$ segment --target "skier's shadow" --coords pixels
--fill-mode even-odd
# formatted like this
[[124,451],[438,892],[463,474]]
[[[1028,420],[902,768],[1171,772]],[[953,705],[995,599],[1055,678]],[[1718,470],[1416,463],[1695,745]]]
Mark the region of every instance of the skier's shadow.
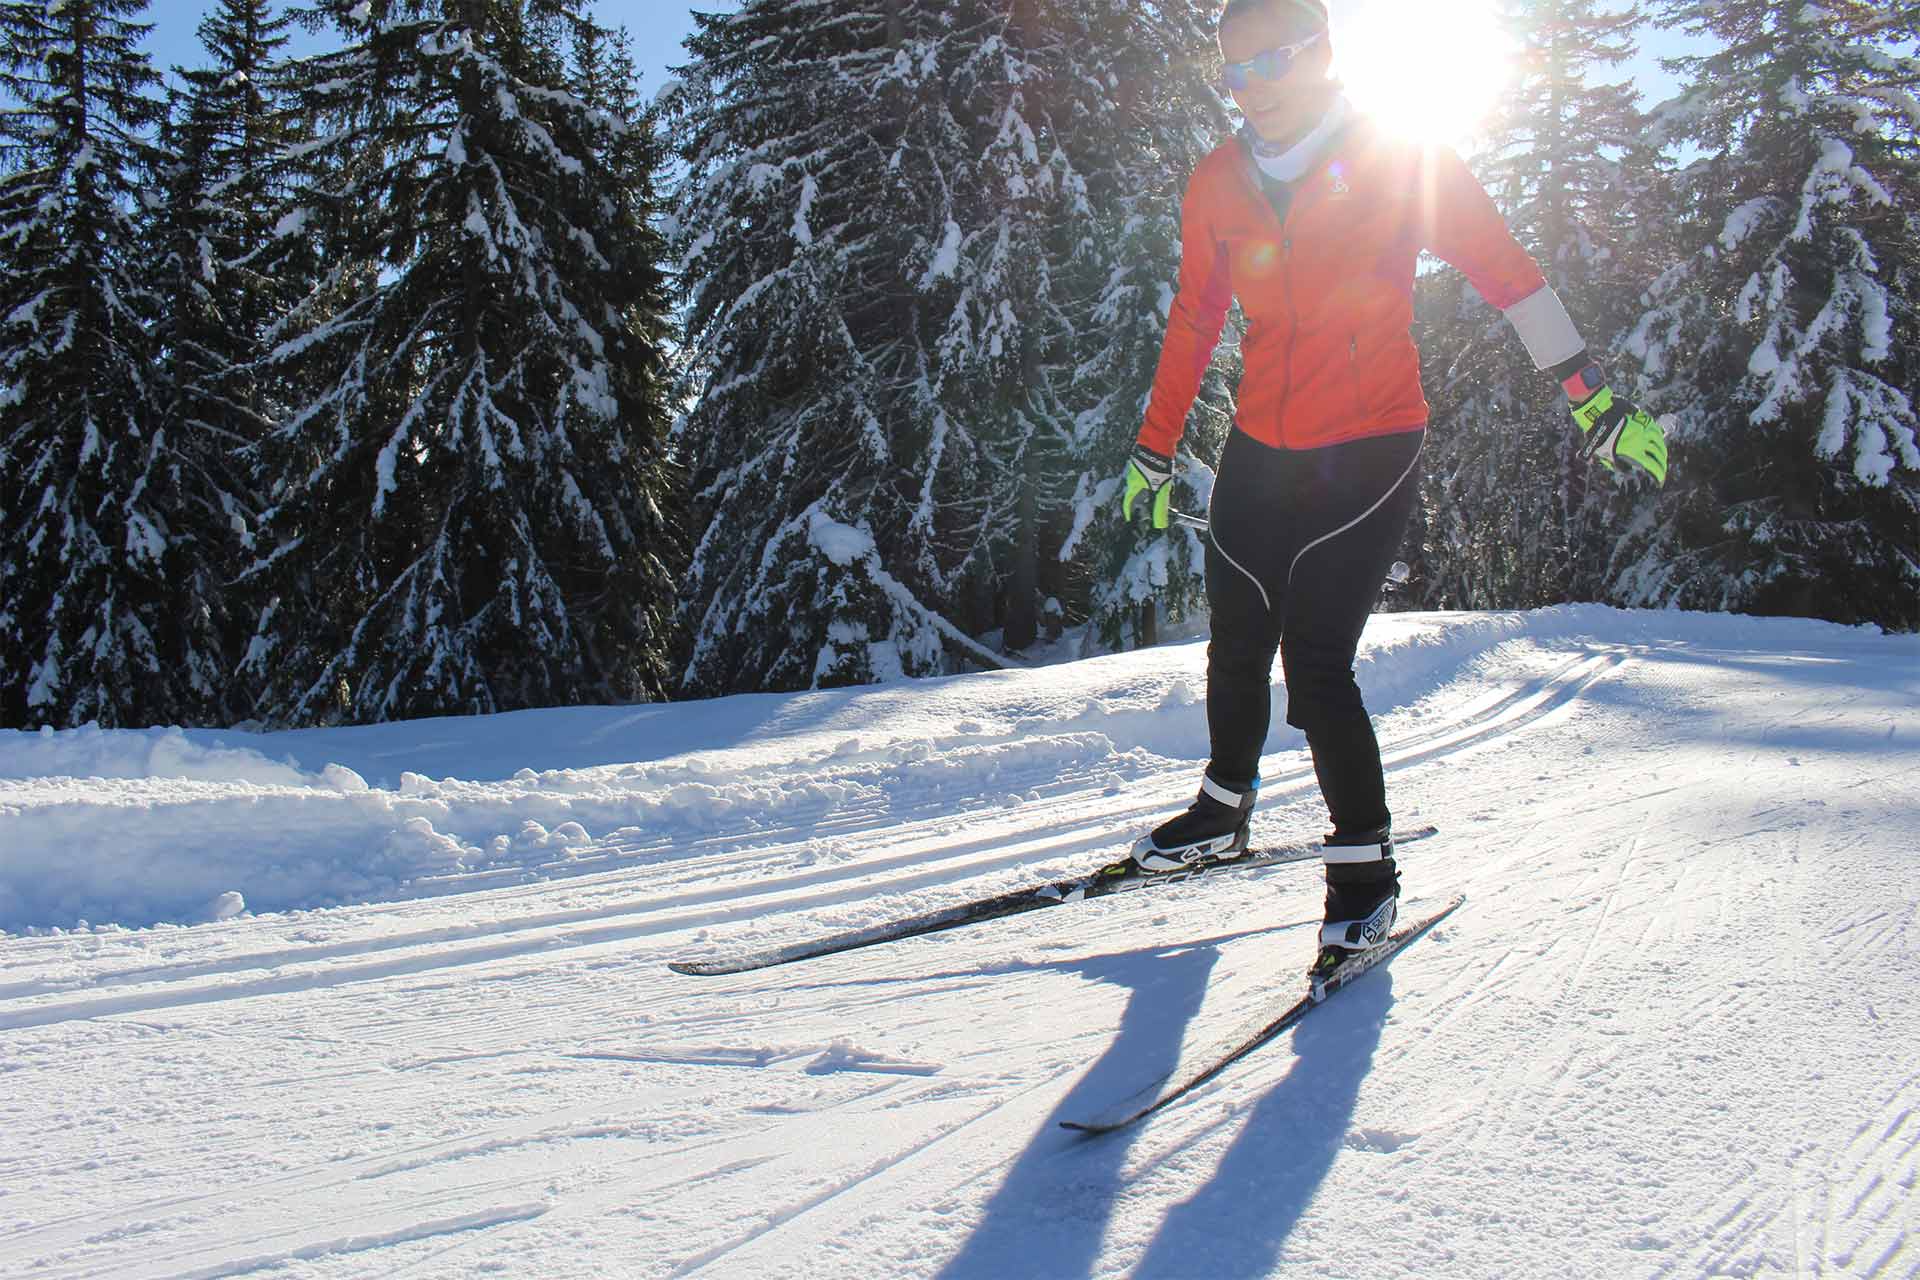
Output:
[[[1173,1067],[1187,1026],[1198,1010],[1220,952],[1209,944],[1177,951],[1103,956],[1066,967],[1132,989],[1115,1041],[1060,1104],[1009,1171],[962,1249],[941,1272],[942,1280],[1032,1275],[1062,1280],[1095,1272],[1115,1209],[1141,1200],[1128,1189],[1143,1173],[1125,1171],[1129,1149],[1156,1121],[1090,1139],[1058,1129],[1058,1120],[1095,1114]],[[1131,1276],[1175,1280],[1267,1276],[1347,1139],[1355,1106],[1392,1003],[1391,973],[1383,968],[1358,981],[1334,1003],[1258,1053],[1295,1058],[1285,1078],[1265,1088],[1252,1109],[1224,1116],[1215,1127],[1238,1126],[1238,1136],[1196,1191],[1169,1212]],[[1244,1074],[1260,1067],[1258,1058],[1230,1069],[1225,1087],[1245,1089]],[[1204,1135],[1183,1136],[1176,1149],[1189,1152]],[[1158,1121],[1169,1124],[1186,1103],[1178,1103]]]
[[[1229,1280],[1233,1277],[1267,1277],[1277,1268],[1286,1240],[1301,1220],[1337,1156],[1349,1144],[1354,1111],[1392,1004],[1391,970],[1383,967],[1357,981],[1332,1004],[1303,1021],[1292,1033],[1293,1066],[1284,1079],[1265,1090],[1211,1176],[1167,1214],[1148,1251],[1131,1274],[1135,1280]],[[1391,1133],[1359,1134],[1358,1143],[1371,1150],[1392,1150],[1402,1139]],[[1290,1044],[1285,1038],[1260,1052],[1286,1055]]]
[[1105,1052],[1068,1093],[1006,1175],[965,1244],[941,1271],[942,1280],[1002,1280],[1009,1276],[1045,1276],[1052,1280],[1091,1274],[1100,1255],[1108,1217],[1125,1198],[1123,1167],[1137,1128],[1091,1140],[1058,1127],[1061,1119],[1090,1116],[1174,1067],[1185,1029],[1199,1008],[1220,953],[1215,945],[1201,944],[1173,950],[1133,951],[1051,966],[1131,989],[1118,1033]]

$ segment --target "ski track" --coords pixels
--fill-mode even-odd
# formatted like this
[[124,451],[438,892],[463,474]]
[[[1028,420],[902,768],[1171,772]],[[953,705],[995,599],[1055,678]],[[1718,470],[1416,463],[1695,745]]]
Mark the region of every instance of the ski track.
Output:
[[[1317,910],[1317,876],[1285,867],[1149,902],[1115,899],[760,973],[696,980],[663,973],[663,960],[705,949],[790,941],[1082,869],[1192,793],[1192,760],[1058,748],[1068,767],[955,775],[987,790],[961,799],[875,786],[828,813],[670,850],[628,831],[591,845],[530,884],[526,869],[452,877],[395,901],[158,933],[7,939],[0,1007],[0,1130],[30,1137],[0,1154],[0,1273],[43,1276],[618,1274],[644,1276],[990,1275],[1022,1259],[1043,1275],[1338,1273],[1364,1237],[1374,1275],[1914,1276],[1920,1099],[1916,877],[1885,819],[1914,816],[1915,702],[1846,676],[1865,657],[1544,638],[1506,641],[1462,656],[1455,678],[1381,715],[1382,750],[1401,820],[1439,822],[1443,834],[1402,859],[1411,896],[1468,893],[1464,910],[1312,1020],[1134,1130],[1089,1142],[1054,1127],[1158,1073],[1119,1050],[1244,1020],[1253,1000],[1286,998]],[[1269,755],[1257,839],[1298,835],[1318,820],[1311,764],[1297,748]],[[1363,1063],[1350,1098],[1327,1097],[1349,1059]]]
[[[280,994],[573,947],[619,942],[754,918],[765,906],[710,907],[714,903],[778,896],[786,908],[868,902],[878,895],[949,884],[962,876],[1019,871],[979,890],[988,893],[1079,869],[1103,854],[1117,855],[1140,825],[1182,802],[1192,786],[1190,766],[1151,781],[1153,800],[1095,819],[1067,820],[1063,829],[1038,840],[1018,835],[1026,821],[928,851],[888,853],[893,848],[931,843],[951,833],[947,817],[908,819],[848,844],[847,865],[812,871],[763,874],[742,884],[729,877],[740,855],[721,855],[716,866],[649,877],[644,896],[609,906],[551,912],[488,924],[442,927],[370,940],[236,955],[217,961],[138,968],[104,975],[88,984],[90,990],[179,983],[202,977],[226,978],[266,969],[277,976],[219,983],[162,998],[134,996],[67,1002],[25,1003],[18,1012],[0,1011],[0,1030],[78,1018],[133,1013],[206,1001]],[[1519,730],[1566,704],[1622,660],[1618,654],[1576,658],[1516,691],[1491,693],[1452,724],[1383,741],[1383,762],[1394,771]],[[1262,784],[1266,802],[1317,792],[1311,766],[1296,766]],[[20,982],[0,986],[0,1000],[52,994],[48,983]],[[418,952],[361,966],[334,962],[397,952]],[[747,863],[756,868],[783,855],[775,852],[752,854]],[[289,966],[315,966],[318,972],[288,974]],[[682,887],[719,879],[722,883],[702,890]],[[805,922],[807,933],[827,926]],[[626,877],[613,877],[620,893]]]

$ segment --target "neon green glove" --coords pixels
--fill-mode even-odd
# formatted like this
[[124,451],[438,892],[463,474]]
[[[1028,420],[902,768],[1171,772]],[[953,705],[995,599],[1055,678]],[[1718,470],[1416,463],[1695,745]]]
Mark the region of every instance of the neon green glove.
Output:
[[1563,388],[1570,399],[1572,417],[1586,438],[1582,453],[1614,471],[1618,461],[1633,463],[1651,476],[1658,485],[1664,486],[1668,467],[1667,440],[1663,425],[1631,401],[1613,392],[1600,365],[1589,362],[1577,373],[1563,380]]
[[1172,460],[1140,444],[1136,444],[1126,464],[1122,502],[1123,519],[1131,524],[1135,500],[1145,494],[1151,495],[1151,524],[1154,529],[1165,529],[1169,526],[1172,491]]

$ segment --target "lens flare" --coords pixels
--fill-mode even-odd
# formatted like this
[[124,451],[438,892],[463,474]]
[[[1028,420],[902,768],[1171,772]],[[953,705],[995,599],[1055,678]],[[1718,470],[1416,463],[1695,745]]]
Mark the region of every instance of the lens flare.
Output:
[[1363,8],[1344,17],[1336,12],[1334,73],[1342,79],[1355,106],[1373,117],[1384,127],[1408,137],[1460,146],[1469,140],[1512,80],[1514,41],[1501,24],[1491,0],[1369,0]]

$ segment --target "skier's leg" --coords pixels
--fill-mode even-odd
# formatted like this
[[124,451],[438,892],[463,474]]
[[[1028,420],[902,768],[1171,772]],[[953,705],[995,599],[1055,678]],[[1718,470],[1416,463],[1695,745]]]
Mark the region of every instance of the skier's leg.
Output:
[[1290,565],[1289,607],[1280,647],[1288,699],[1287,723],[1305,731],[1334,828],[1339,833],[1365,833],[1390,823],[1377,741],[1352,669],[1358,643],[1404,533],[1415,497],[1417,460],[1423,431],[1362,440],[1315,451],[1309,480],[1300,490],[1309,531]]
[[1210,745],[1209,774],[1229,786],[1253,783],[1270,725],[1272,671],[1286,608],[1285,569],[1293,554],[1288,547],[1292,504],[1284,499],[1289,455],[1234,432],[1223,454],[1210,508],[1205,570],[1211,618],[1208,654],[1207,705]]
[[1314,481],[1304,491],[1316,531],[1302,543],[1290,569],[1290,608],[1282,639],[1282,660],[1288,694],[1288,722],[1305,731],[1334,829],[1325,852],[1327,899],[1317,970],[1337,965],[1344,954],[1383,942],[1395,921],[1399,883],[1378,743],[1353,672],[1354,654],[1387,570],[1402,540],[1415,495],[1417,460],[1423,432],[1353,442],[1315,452]]
[[1278,552],[1285,537],[1274,514],[1286,505],[1276,502],[1281,452],[1262,446],[1237,432],[1230,439],[1218,469],[1210,515],[1206,576],[1211,615],[1207,699],[1211,759],[1191,808],[1151,831],[1133,850],[1135,864],[1148,871],[1172,871],[1199,860],[1237,855],[1247,848],[1250,817],[1257,795],[1259,760],[1269,728],[1272,669],[1278,644],[1282,599],[1278,593],[1286,560]]

